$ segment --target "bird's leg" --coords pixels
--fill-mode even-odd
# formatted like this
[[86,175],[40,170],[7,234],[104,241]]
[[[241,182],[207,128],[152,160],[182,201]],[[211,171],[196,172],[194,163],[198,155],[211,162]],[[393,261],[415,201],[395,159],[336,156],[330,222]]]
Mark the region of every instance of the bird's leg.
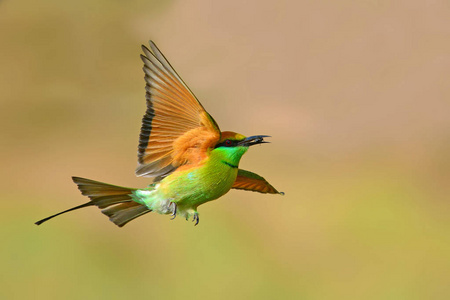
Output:
[[196,224],[195,222],[194,226],[198,225],[199,221],[199,216],[198,212],[195,212],[193,217],[193,221],[192,219],[193,223],[195,220]]
[[171,206],[172,204],[174,205],[174,209],[173,211],[171,220],[175,219],[177,211],[177,207],[176,203],[172,202],[171,201]]

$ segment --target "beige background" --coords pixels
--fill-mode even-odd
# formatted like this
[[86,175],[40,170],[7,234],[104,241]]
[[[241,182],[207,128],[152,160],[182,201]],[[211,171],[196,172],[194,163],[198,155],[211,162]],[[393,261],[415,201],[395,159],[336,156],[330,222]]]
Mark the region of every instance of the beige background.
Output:
[[[0,118],[2,203],[0,299],[181,299],[448,299],[450,292],[450,184],[450,6],[448,1],[61,1],[5,1],[0,1]],[[149,214],[119,230],[96,209],[90,208],[61,217],[39,227],[32,222],[85,201],[69,178],[75,175],[131,187],[144,187],[150,181],[134,176],[140,120],[145,110],[143,71],[139,57],[141,44],[153,39],[224,130],[234,130],[246,135],[271,134],[271,144],[250,148],[240,166],[262,175],[286,195],[281,197],[233,190],[218,201],[200,207],[201,221],[197,228],[179,218],[170,222],[169,217]]]

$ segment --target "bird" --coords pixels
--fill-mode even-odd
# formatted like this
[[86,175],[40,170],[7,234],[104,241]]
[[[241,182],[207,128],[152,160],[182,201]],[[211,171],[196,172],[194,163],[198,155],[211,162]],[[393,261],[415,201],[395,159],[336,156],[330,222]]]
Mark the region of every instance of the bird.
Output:
[[254,173],[239,168],[239,162],[250,146],[266,143],[267,135],[245,136],[235,132],[220,130],[218,125],[178,74],[153,41],[149,41],[150,49],[144,45],[140,56],[144,64],[143,68],[145,83],[147,108],[142,120],[138,146],[138,165],[134,173],[139,177],[148,177],[154,180],[145,188],[127,188],[79,177],[72,177],[73,182],[77,185],[82,195],[89,197],[90,201],[35,222],[39,225],[59,215],[85,207],[96,206],[117,226],[122,227],[131,221],[150,212],[154,212],[165,215],[171,215],[173,220],[177,215],[193,222],[196,226],[199,222],[198,206],[221,197],[231,189],[251,191],[262,193],[283,195],[262,177]]

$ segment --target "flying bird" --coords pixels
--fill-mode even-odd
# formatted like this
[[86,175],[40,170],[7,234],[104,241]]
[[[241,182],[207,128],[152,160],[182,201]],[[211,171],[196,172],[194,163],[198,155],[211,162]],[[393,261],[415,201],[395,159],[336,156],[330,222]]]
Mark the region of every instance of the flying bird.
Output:
[[142,189],[122,187],[78,177],[72,177],[82,194],[90,198],[89,202],[51,216],[34,223],[38,225],[61,214],[85,207],[96,206],[115,224],[121,227],[138,217],[152,211],[161,214],[172,215],[172,219],[179,215],[198,224],[199,220],[198,206],[221,197],[231,189],[238,189],[273,194],[284,194],[279,192],[262,177],[256,174],[239,168],[239,162],[250,146],[265,143],[266,135],[245,136],[231,131],[221,131],[217,123],[201,104],[154,43],[150,41],[150,49],[143,45],[141,57],[144,65],[147,110],[142,120],[138,149],[138,166],[135,172],[137,176],[141,176],[153,178],[153,183]]

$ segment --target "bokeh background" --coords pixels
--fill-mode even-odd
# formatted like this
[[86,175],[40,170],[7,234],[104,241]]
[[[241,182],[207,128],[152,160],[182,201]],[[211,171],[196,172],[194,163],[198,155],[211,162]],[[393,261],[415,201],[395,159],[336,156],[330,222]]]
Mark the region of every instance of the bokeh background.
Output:
[[[0,91],[1,235],[0,260],[1,264],[0,299],[7,299],[373,299],[448,299],[450,295],[450,6],[448,1],[125,1],[4,0],[0,2]],[[149,179],[134,177],[140,120],[145,110],[144,86],[139,47],[153,39],[223,129],[237,131],[246,135],[269,134],[273,143],[250,149],[240,166],[263,176],[286,195],[282,197],[234,190],[219,200],[200,207],[201,223],[196,227],[184,220],[149,214],[118,229],[94,207],[74,212],[38,227],[33,224],[37,220],[86,201],[69,178],[74,175],[125,186],[144,187]]]

